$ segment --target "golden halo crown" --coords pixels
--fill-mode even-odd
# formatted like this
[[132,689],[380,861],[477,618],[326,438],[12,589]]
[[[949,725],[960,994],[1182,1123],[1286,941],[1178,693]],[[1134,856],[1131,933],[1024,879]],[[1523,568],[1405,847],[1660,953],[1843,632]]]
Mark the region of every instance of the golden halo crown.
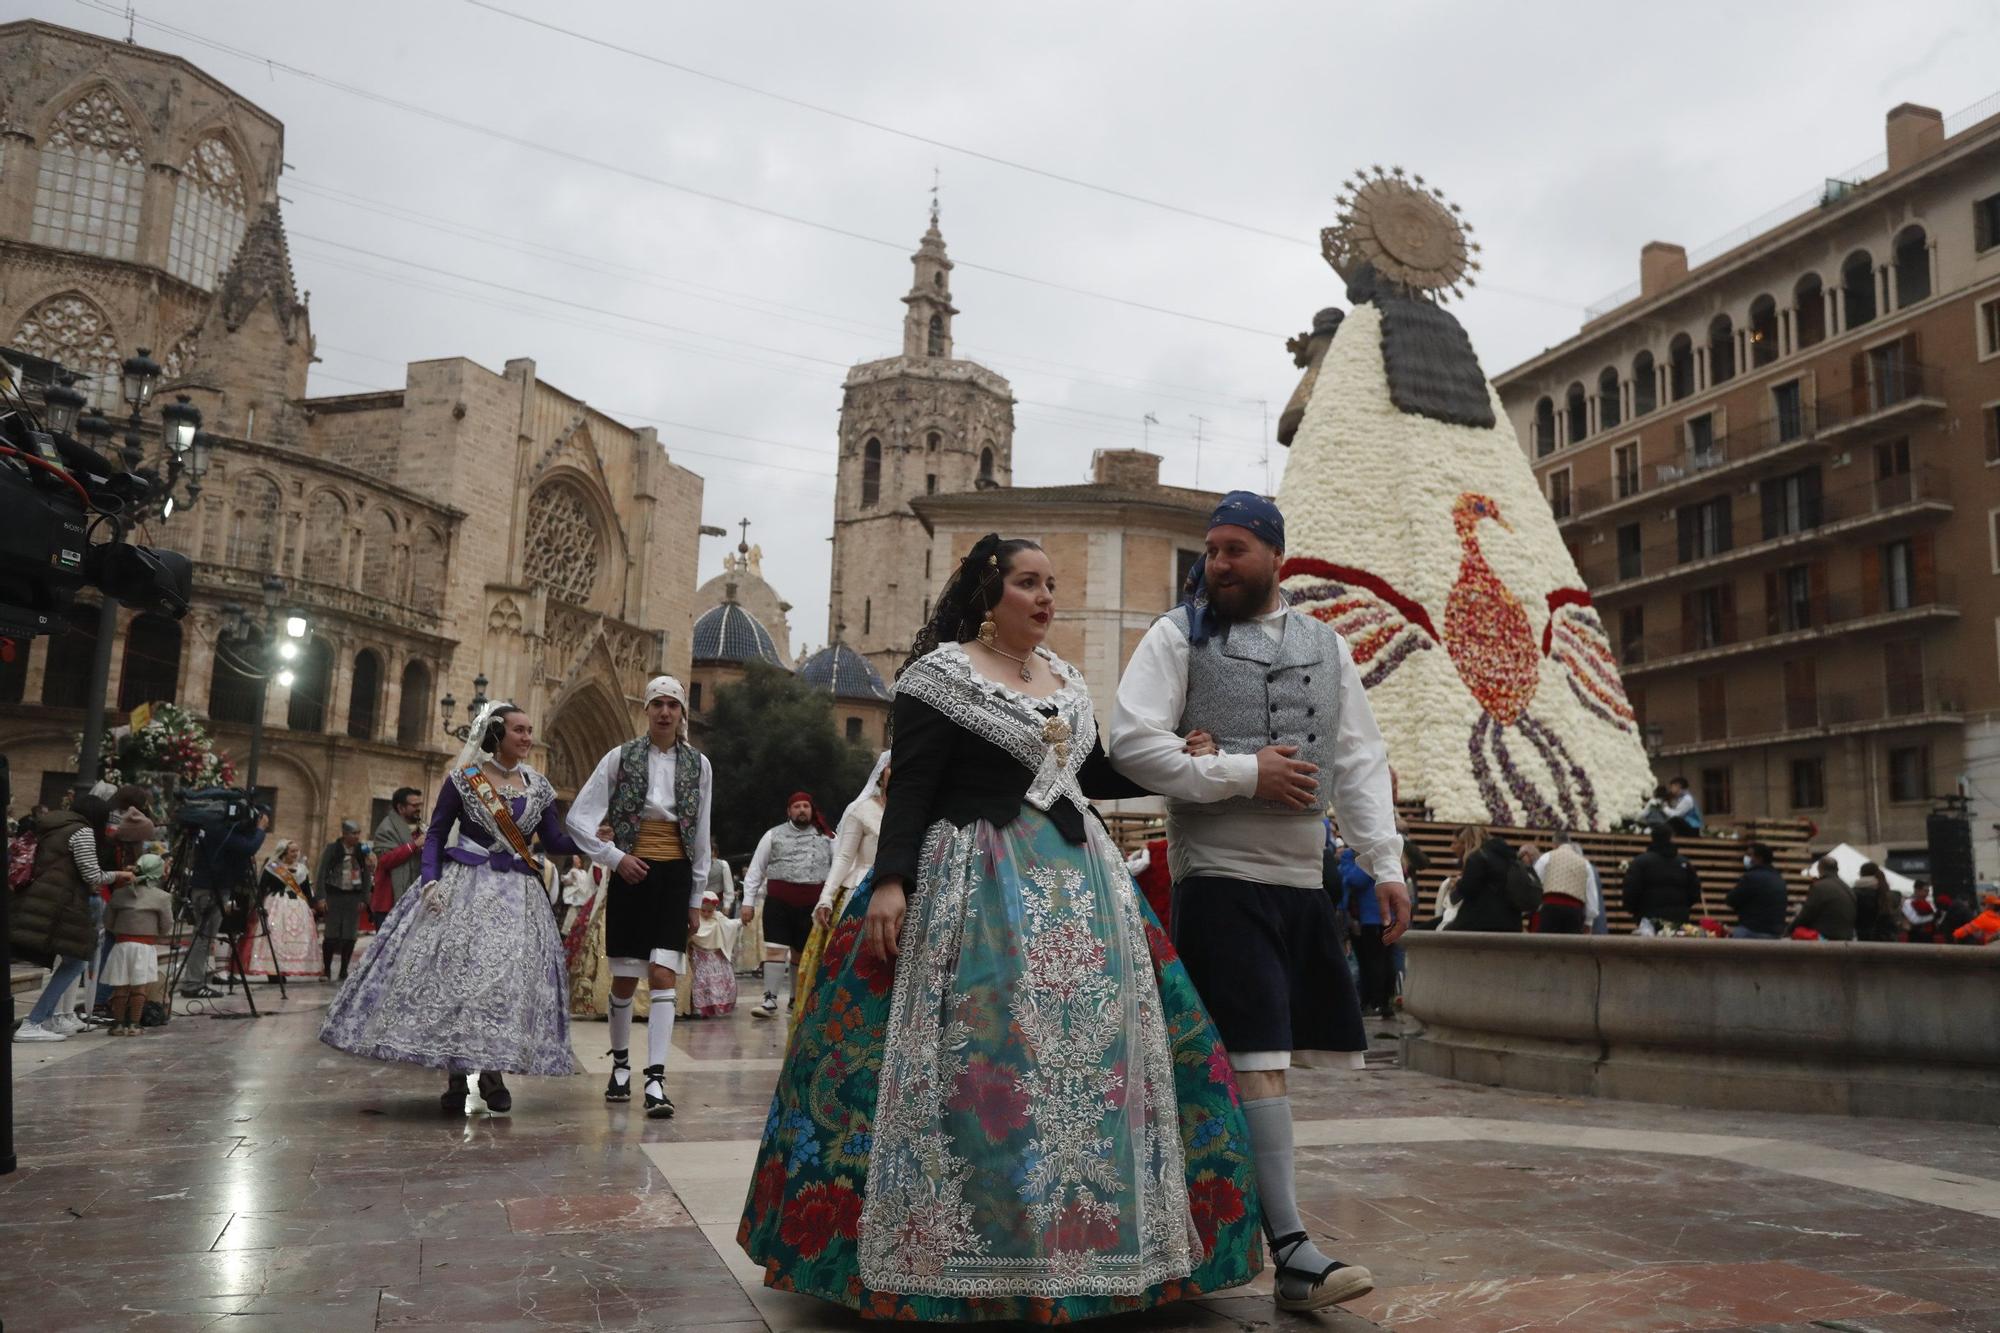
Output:
[[1413,292],[1426,292],[1441,303],[1475,285],[1480,245],[1470,239],[1473,228],[1458,205],[1418,175],[1406,175],[1403,168],[1372,165],[1344,182],[1335,202],[1339,210],[1335,224],[1321,230],[1321,249],[1326,261],[1346,280],[1368,264],[1386,281]]

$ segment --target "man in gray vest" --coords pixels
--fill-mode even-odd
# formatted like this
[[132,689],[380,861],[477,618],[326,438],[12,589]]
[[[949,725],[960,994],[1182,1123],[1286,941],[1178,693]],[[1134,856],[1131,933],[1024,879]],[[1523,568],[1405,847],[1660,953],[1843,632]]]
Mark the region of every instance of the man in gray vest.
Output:
[[[1265,1223],[1277,1265],[1276,1301],[1280,1311],[1314,1310],[1353,1299],[1373,1289],[1367,1269],[1330,1260],[1313,1245],[1298,1212],[1287,1074],[1294,1050],[1346,1050],[1336,1018],[1356,1005],[1337,988],[1353,986],[1339,948],[1333,903],[1322,890],[1323,813],[1329,806],[1363,870],[1375,879],[1386,945],[1400,937],[1411,921],[1386,749],[1346,642],[1323,621],[1285,608],[1278,585],[1284,548],[1283,517],[1268,499],[1239,490],[1226,496],[1211,517],[1204,558],[1191,572],[1181,605],[1155,623],[1139,644],[1120,682],[1108,736],[1110,760],[1126,777],[1168,798],[1168,861],[1174,880],[1171,935],[1238,1072],[1255,1155]],[[1190,756],[1181,738],[1196,727],[1214,735],[1219,754]]]
[[[777,988],[788,965],[795,965],[811,934],[813,910],[831,865],[833,844],[829,829],[810,792],[795,791],[787,802],[787,821],[768,830],[761,839],[745,875],[742,909],[746,923],[760,902],[764,904],[765,992],[762,1004],[751,1010],[754,1017],[768,1019],[777,1016]],[[794,992],[792,1002],[795,1006],[799,998]]]

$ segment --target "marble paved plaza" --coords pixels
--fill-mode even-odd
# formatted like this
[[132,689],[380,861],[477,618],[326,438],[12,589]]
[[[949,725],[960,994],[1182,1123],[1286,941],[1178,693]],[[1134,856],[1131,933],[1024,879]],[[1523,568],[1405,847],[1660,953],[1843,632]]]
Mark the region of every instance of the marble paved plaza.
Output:
[[[763,1290],[731,1241],[783,1034],[747,1016],[680,1025],[669,1082],[680,1116],[664,1123],[601,1102],[604,1026],[581,1024],[575,1043],[595,1077],[516,1081],[512,1115],[440,1118],[432,1073],[339,1057],[313,1040],[327,989],[304,985],[274,1015],[253,1024],[185,1014],[159,1035],[15,1047],[18,1173],[0,1179],[0,1320],[14,1330],[356,1330],[380,1328],[777,1330],[860,1326],[828,1306]],[[1265,1283],[1219,1299],[1102,1325],[1119,1329],[1300,1327],[1513,1333],[1518,1330],[1829,1329],[1858,1333],[2000,1329],[2000,1131],[1943,1124],[1718,1113],[1584,1102],[1467,1088],[1398,1070],[1386,1043],[1364,1071],[1309,1071],[1296,1076],[1303,1203],[1331,1250],[1373,1268],[1381,1287],[1347,1312],[1315,1319],[1276,1316]]]

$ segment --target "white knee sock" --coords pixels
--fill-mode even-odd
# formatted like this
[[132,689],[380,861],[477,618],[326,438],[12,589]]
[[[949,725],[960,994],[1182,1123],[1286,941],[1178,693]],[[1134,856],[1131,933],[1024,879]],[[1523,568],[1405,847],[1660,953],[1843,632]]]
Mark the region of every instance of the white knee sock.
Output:
[[767,996],[775,997],[780,993],[779,988],[785,973],[786,965],[783,961],[767,960],[763,965],[764,990]]
[[672,989],[650,991],[651,1004],[648,1021],[648,1065],[664,1067],[670,1048],[671,1035],[676,1015],[676,992]]
[[614,995],[609,1002],[608,1015],[610,1046],[613,1053],[623,1053],[629,1050],[632,1023],[633,997],[629,996],[621,998]]

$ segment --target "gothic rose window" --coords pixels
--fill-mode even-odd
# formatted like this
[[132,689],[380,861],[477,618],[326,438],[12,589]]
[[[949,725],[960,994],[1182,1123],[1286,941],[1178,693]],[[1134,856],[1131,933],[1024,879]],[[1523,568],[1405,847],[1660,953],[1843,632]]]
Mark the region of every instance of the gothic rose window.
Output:
[[595,587],[600,560],[600,537],[589,501],[573,487],[557,484],[540,489],[529,502],[526,550],[526,575],[529,581],[544,587],[558,597],[579,605],[587,604]]
[[125,260],[136,258],[145,169],[137,137],[120,104],[107,89],[99,88],[78,99],[57,119],[42,147],[30,238],[38,244]]
[[77,387],[93,405],[114,412],[120,407],[119,372],[121,360],[117,340],[99,307],[77,292],[68,292],[48,298],[29,312],[15,332],[11,343],[24,351],[58,362],[79,376]]
[[247,224],[247,202],[242,177],[234,156],[220,136],[204,138],[189,154],[177,185],[169,249],[169,271],[204,291],[210,290],[235,256]]

